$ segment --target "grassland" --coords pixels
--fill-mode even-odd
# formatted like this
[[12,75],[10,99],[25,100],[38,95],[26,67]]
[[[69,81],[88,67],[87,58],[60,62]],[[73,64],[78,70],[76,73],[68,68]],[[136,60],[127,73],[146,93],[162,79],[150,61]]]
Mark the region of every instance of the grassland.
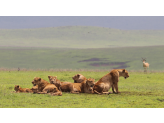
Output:
[[93,71],[92,72],[88,71],[18,71],[0,71],[0,88],[1,86],[0,95],[0,107],[3,108],[164,108],[164,92],[163,94],[164,83],[163,72],[145,74],[137,72],[130,72],[130,77],[126,79],[120,77],[119,85],[119,89],[122,93],[118,94],[102,95],[80,93],[82,94],[75,94],[65,93],[61,96],[54,96],[38,94],[24,93],[13,93],[14,89],[14,85],[18,84],[19,85],[24,88],[26,87],[31,88],[32,86],[31,82],[34,77],[38,76],[48,81],[48,75],[56,75],[62,81],[68,81],[73,82],[71,77],[78,73],[82,74],[88,78],[90,77],[95,78],[96,81],[100,79],[104,75],[110,71],[103,71],[99,72]]
[[48,70],[55,69],[70,69],[74,70],[81,69],[89,70],[87,69],[109,70],[117,68],[125,68],[129,70],[143,70],[142,66],[141,57],[147,58],[147,60],[150,64],[150,72],[155,70],[160,71],[164,71],[164,57],[161,56],[164,51],[164,30],[123,30],[107,28],[99,27],[77,26],[68,26],[66,27],[40,28],[34,29],[0,29],[0,69],[11,69],[15,68],[28,69],[44,69]]
[[65,27],[58,27],[48,28],[26,29],[0,29],[0,46],[15,47],[36,47],[63,48],[103,48],[120,47],[141,46],[149,46],[160,45],[164,45],[163,38],[164,40],[164,30],[123,30],[115,29],[100,27],[78,26],[69,26]]
[[147,62],[149,62],[150,66],[149,70],[152,71],[156,70],[159,71],[164,71],[164,56],[163,58],[162,54],[164,51],[164,46],[152,46],[150,47],[132,47],[112,48],[80,49],[59,49],[53,48],[55,49],[47,48],[20,48],[22,47],[14,48],[9,47],[11,48],[0,47],[0,68],[9,69],[18,68],[18,66],[21,70],[24,69],[35,69],[33,70],[40,69],[44,69],[48,70],[55,69],[68,69],[77,70],[81,69],[88,70],[88,69],[109,70],[116,68],[125,68],[128,70],[143,70],[141,59],[141,57],[147,58]]

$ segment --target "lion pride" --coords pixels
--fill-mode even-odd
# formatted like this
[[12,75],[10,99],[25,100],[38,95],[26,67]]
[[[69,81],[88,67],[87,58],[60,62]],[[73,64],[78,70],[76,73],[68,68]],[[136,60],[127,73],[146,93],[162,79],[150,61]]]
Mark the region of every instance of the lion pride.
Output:
[[87,79],[81,83],[76,83],[66,82],[62,82],[56,78],[58,77],[57,76],[53,77],[55,76],[49,76],[51,75],[48,76],[50,83],[51,83],[58,87],[59,91],[61,89],[62,92],[66,92],[77,93],[93,93],[93,88],[95,83],[94,82],[95,80],[91,78]]
[[22,88],[18,85],[15,85],[14,89],[16,92],[17,93],[21,92],[28,93],[32,93],[33,91],[31,89],[27,88]]
[[[101,94],[108,94],[111,92],[108,92],[111,87],[112,87],[112,89],[113,93],[120,93],[118,90],[118,85],[119,77],[122,76],[126,79],[127,78],[129,77],[128,71],[124,69],[115,69],[113,70],[109,73],[104,76],[97,82],[95,84],[93,88],[94,93]],[[116,89],[116,92],[115,91]]]
[[[48,83],[47,81],[40,78],[39,77],[35,77],[32,82],[32,83],[34,86],[38,85],[38,92],[36,93],[40,94],[53,93],[57,93],[55,92],[59,93],[59,91],[57,87],[53,84]],[[60,95],[61,97],[62,93],[61,91],[60,94],[57,95]]]

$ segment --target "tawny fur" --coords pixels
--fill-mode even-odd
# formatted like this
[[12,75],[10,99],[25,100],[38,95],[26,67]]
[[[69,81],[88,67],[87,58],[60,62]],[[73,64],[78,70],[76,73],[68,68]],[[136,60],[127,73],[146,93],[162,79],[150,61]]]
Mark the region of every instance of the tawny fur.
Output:
[[48,78],[50,83],[55,85],[58,89],[59,90],[63,92],[70,92],[70,89],[68,85],[72,82],[62,82],[56,78],[58,77],[56,76],[50,76],[49,74]]
[[86,77],[85,77],[81,74],[77,74],[71,78],[74,80],[74,83],[81,83],[85,81],[86,81]]
[[32,93],[37,93],[38,91],[38,85],[34,86],[30,89],[34,92]]
[[[97,82],[95,84],[93,88],[94,93],[101,94],[108,94],[111,92],[108,92],[111,87],[112,87],[112,89],[113,93],[119,93],[118,88],[119,77],[122,76],[126,79],[126,78],[130,77],[129,76],[128,72],[124,69],[115,69],[113,70],[109,73],[104,76]],[[116,92],[115,91],[116,89]]]
[[59,90],[60,88],[62,92],[66,92],[77,93],[93,93],[94,79],[88,79],[84,81],[82,83],[78,83],[64,82],[60,82],[62,81],[58,80],[56,76],[55,77],[53,76],[48,76],[50,83],[52,83],[59,87]]
[[18,85],[15,85],[14,89],[16,93],[24,92],[25,93],[32,93],[33,91],[31,89],[27,88],[22,88]]
[[36,93],[41,94],[54,93],[59,92],[58,88],[53,84],[51,84],[45,80],[42,79],[38,77],[35,77],[32,82],[33,85],[35,85],[33,86],[38,85],[38,92]]

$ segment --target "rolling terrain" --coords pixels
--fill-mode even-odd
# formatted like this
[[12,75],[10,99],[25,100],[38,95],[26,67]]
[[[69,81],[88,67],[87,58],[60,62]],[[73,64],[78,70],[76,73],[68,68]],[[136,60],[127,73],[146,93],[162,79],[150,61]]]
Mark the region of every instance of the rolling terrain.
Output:
[[82,49],[91,48],[104,48],[119,47],[140,46],[145,46],[164,45],[164,30],[123,30],[107,28],[99,27],[71,26],[67,26],[69,27],[60,27],[48,28],[26,29],[0,29],[0,46],[13,47],[39,47],[44,48],[42,47],[55,48],[78,48]]
[[143,70],[141,59],[141,57],[147,58],[147,60],[150,64],[150,70],[164,71],[164,59],[162,54],[164,51],[164,30],[121,30],[108,28],[98,27],[76,26],[68,26],[66,27],[54,27],[48,28],[26,29],[0,29],[0,69],[11,69],[15,68],[26,69],[44,69],[48,70],[55,69],[86,69],[84,70],[92,69],[111,70],[109,69],[125,68],[129,70]]

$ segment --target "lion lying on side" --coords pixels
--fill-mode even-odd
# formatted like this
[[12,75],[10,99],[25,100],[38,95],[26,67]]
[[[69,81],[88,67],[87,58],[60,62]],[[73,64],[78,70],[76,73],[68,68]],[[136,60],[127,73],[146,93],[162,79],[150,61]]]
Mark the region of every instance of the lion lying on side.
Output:
[[44,80],[38,77],[35,77],[32,82],[32,83],[34,86],[38,85],[38,89],[37,93],[40,94],[44,94],[51,93],[55,95],[54,93],[57,93],[55,94],[61,96],[62,94],[62,92],[58,90],[58,88],[53,84],[51,84]]
[[[118,85],[119,77],[122,76],[126,79],[127,78],[129,77],[128,71],[124,69],[115,69],[113,70],[109,73],[101,78],[94,86],[93,89],[94,93],[101,94],[108,94],[111,92],[108,92],[111,87],[112,87],[113,94],[114,93],[119,93],[118,89]],[[114,90],[115,88],[116,92]]]
[[92,78],[86,80],[86,81],[81,82],[83,83],[77,83],[65,82],[61,82],[61,81],[57,79],[57,76],[53,77],[55,76],[48,76],[50,83],[53,84],[58,87],[58,89],[62,91],[63,92],[79,93],[93,93],[94,79],[90,79]]
[[28,93],[32,93],[33,91],[31,89],[27,88],[22,88],[18,85],[15,85],[14,89],[16,92],[17,93],[21,92]]

